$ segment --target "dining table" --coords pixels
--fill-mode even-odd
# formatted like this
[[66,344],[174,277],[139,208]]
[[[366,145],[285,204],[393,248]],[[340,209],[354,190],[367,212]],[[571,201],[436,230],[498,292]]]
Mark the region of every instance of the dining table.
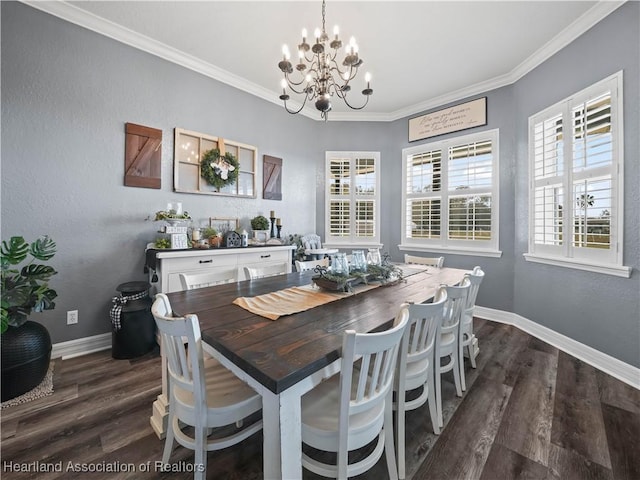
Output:
[[440,285],[456,285],[462,280],[467,270],[414,265],[400,265],[403,275],[401,280],[373,288],[375,281],[358,293],[359,286],[338,300],[277,318],[273,320],[254,313],[234,303],[237,298],[251,298],[300,286],[311,288],[313,271],[299,272],[172,293],[168,293],[174,315],[196,314],[199,320],[204,350],[232,371],[261,395],[263,403],[263,473],[265,479],[302,479],[301,397],[325,379],[339,372],[343,335],[345,331],[370,332],[384,330],[391,325],[402,302],[421,303],[431,300]]

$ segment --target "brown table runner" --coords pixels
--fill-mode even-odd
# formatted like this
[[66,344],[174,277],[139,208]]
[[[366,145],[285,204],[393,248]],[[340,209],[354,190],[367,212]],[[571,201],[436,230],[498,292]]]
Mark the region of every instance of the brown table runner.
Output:
[[312,308],[366,291],[379,286],[377,283],[368,285],[364,284],[357,285],[353,289],[353,293],[332,292],[324,290],[312,285],[293,287],[253,297],[239,297],[234,300],[233,303],[253,313],[275,321],[281,316],[288,315],[304,311]]

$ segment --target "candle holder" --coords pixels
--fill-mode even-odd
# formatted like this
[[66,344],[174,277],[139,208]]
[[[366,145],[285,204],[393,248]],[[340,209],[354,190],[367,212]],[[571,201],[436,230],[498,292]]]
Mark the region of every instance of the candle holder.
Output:
[[274,238],[275,237],[275,233],[274,226],[275,228],[276,217],[270,217],[271,223],[270,238]]
[[277,231],[277,238],[280,239],[281,239],[281,233],[282,225],[276,225]]

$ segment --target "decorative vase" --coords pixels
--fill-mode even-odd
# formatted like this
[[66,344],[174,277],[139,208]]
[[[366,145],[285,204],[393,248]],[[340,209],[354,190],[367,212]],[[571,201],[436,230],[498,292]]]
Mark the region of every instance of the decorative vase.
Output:
[[1,343],[1,398],[2,402],[19,396],[31,390],[40,384],[46,375],[48,370],[51,356],[52,344],[48,330],[41,324],[32,321],[28,321],[19,327],[9,327],[7,331],[0,335]]

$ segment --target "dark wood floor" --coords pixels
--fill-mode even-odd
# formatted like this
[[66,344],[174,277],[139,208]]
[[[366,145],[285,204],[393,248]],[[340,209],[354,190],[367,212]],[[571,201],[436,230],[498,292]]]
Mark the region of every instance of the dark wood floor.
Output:
[[[447,379],[443,386],[445,427],[440,436],[432,435],[427,405],[407,415],[407,474],[412,479],[563,479],[640,479],[640,392],[578,360],[512,327],[476,319],[476,330],[481,348],[477,369],[467,368],[467,390],[462,398],[455,398],[453,384]],[[160,392],[160,362],[157,353],[133,360],[112,360],[109,350],[73,359],[55,361],[54,394],[27,404],[3,410],[1,422],[2,479],[190,479],[193,473],[159,472],[154,469],[154,462],[160,460],[163,443],[154,434],[149,424],[152,402]],[[208,455],[208,479],[262,479],[262,434],[256,434],[240,445]],[[194,458],[190,452],[178,447],[171,458],[175,468],[189,468]],[[35,466],[29,462],[39,462],[39,468],[61,466],[62,472],[10,472],[10,466]],[[385,462],[382,458],[376,467],[359,478],[376,480],[387,477]],[[97,468],[119,470],[106,473],[86,472]],[[318,478],[305,471],[304,479]],[[151,466],[148,473],[140,466]]]

